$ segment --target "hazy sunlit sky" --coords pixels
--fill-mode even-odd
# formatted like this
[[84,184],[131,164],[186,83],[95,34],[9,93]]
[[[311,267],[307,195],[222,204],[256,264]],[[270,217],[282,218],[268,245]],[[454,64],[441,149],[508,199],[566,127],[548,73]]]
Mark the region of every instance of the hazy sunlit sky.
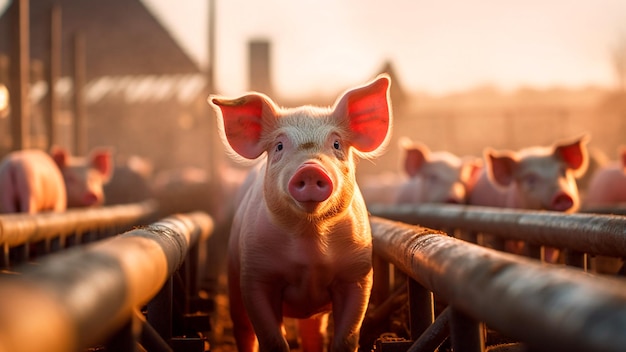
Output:
[[[482,84],[491,84],[507,89],[522,85],[541,87],[571,85],[578,86],[593,85],[612,86],[617,83],[610,53],[620,40],[626,41],[626,0],[440,0],[216,0],[216,84],[222,94],[238,94],[247,89],[247,44],[250,39],[265,38],[272,41],[273,81],[277,92],[288,96],[338,90],[370,80],[386,61],[391,59],[406,89],[438,93],[463,89]],[[207,61],[207,34],[208,0],[141,0],[164,24],[192,57],[203,66]]]

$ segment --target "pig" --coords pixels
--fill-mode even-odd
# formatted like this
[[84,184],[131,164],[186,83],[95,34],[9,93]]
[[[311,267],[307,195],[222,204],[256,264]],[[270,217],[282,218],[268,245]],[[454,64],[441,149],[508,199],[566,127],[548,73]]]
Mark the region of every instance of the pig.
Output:
[[373,158],[383,151],[389,139],[392,121],[389,93],[390,78],[385,73],[366,85],[346,91],[331,108],[308,106],[293,108],[280,108],[268,97],[259,93],[251,93],[235,99],[211,96],[208,100],[217,113],[222,138],[227,149],[245,159],[254,160],[265,154],[260,163],[252,170],[242,186],[240,200],[233,220],[228,251],[228,281],[230,310],[238,351],[288,351],[289,347],[282,328],[284,317],[297,319],[302,351],[323,351],[329,312],[333,317],[333,335],[330,351],[357,351],[359,332],[367,306],[372,284],[372,241],[367,209],[355,179],[355,165],[357,158]]
[[618,151],[619,159],[609,163],[595,172],[591,178],[589,184],[583,204],[585,209],[591,209],[600,207],[615,206],[626,204],[626,146],[621,146]]
[[30,149],[12,152],[5,157],[0,165],[0,213],[14,213],[19,212],[32,214],[45,211],[51,211],[62,212],[68,207],[92,206],[102,204],[103,200],[102,184],[109,180],[111,173],[111,156],[109,150],[97,150],[93,152],[88,162],[81,158],[72,157],[62,148],[54,147],[49,154],[42,150]]
[[[469,204],[476,205],[523,209],[556,211],[570,213],[577,212],[580,208],[580,199],[576,182],[576,178],[584,174],[588,164],[588,152],[587,147],[588,137],[585,135],[572,141],[559,141],[549,147],[528,147],[517,152],[509,151],[495,151],[489,148],[484,151],[485,168],[470,191]],[[548,262],[557,261],[558,251],[547,248],[545,257]],[[518,253],[522,252],[521,243],[507,242],[508,251]]]
[[411,204],[434,203],[466,204],[467,200],[467,188],[476,175],[481,169],[481,162],[473,158],[462,159],[455,155],[446,151],[431,152],[426,145],[413,142],[406,138],[400,139],[400,145],[404,152],[404,171],[410,178],[399,187],[396,197],[396,204],[411,203]]

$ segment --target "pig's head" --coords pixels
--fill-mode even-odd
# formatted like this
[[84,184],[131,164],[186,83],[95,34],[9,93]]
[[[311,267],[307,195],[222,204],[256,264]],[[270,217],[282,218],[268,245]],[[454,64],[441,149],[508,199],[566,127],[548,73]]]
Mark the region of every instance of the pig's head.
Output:
[[572,142],[559,142],[550,147],[537,147],[525,149],[518,152],[496,152],[488,149],[485,153],[485,159],[488,175],[492,182],[498,186],[503,187],[515,186],[518,192],[517,196],[523,208],[530,209],[541,209],[566,212],[577,212],[581,204],[576,181],[585,171],[588,165],[587,136],[584,136]]
[[215,106],[225,144],[237,154],[247,159],[255,159],[266,153],[267,165],[264,183],[264,196],[269,210],[277,219],[302,218],[316,219],[332,217],[345,211],[352,203],[354,198],[362,199],[355,180],[355,156],[375,157],[389,139],[392,118],[390,109],[389,92],[390,78],[386,75],[382,75],[369,84],[343,93],[332,108],[306,106],[290,109],[279,108],[265,95],[254,93],[236,99],[210,98],[210,102]]
[[463,161],[455,155],[445,151],[431,152],[427,146],[420,143],[416,143],[404,138],[400,140],[400,145],[404,152],[404,170],[410,178],[419,178],[422,185],[411,191],[422,192],[413,199],[418,199],[422,202],[433,203],[443,203],[462,204],[466,202],[467,192],[466,186],[473,176],[476,169],[473,163]]
[[66,150],[58,147],[54,147],[51,152],[52,157],[61,171],[65,182],[67,195],[67,203],[68,207],[86,207],[104,204],[104,198],[103,185],[109,181],[113,172],[113,164],[110,150],[103,148],[92,151],[89,157],[85,158],[70,156]]

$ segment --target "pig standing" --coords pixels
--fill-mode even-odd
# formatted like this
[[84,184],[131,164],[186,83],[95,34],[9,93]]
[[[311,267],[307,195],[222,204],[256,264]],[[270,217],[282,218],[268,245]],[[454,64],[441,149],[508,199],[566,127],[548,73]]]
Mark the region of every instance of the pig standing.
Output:
[[107,182],[111,174],[111,156],[109,150],[98,150],[94,151],[88,161],[82,158],[71,157],[66,151],[60,148],[53,148],[50,155],[40,150],[25,150],[13,152],[7,155],[0,165],[0,213],[13,213],[17,212],[34,213],[45,211],[63,211],[68,207],[76,207],[97,205],[103,202],[102,184]]
[[619,148],[619,160],[612,162],[597,170],[593,175],[590,181],[584,201],[584,208],[588,209],[596,207],[602,207],[620,205],[626,204],[626,146]]
[[[534,147],[523,149],[517,152],[507,151],[498,152],[488,149],[484,152],[485,169],[479,177],[472,189],[469,197],[469,204],[476,205],[524,209],[557,211],[570,213],[578,211],[580,207],[580,199],[576,182],[576,178],[584,173],[588,164],[587,137],[583,136],[573,141],[560,141],[549,147]],[[558,252],[550,250],[546,253],[546,261],[555,261]],[[519,243],[515,246],[508,242],[509,250],[517,253],[521,251]]]
[[400,143],[404,153],[404,170],[410,178],[399,188],[396,198],[396,204],[409,203],[413,204],[428,203],[441,203],[464,204],[467,200],[467,188],[481,167],[478,160],[464,160],[453,154],[445,151],[431,152],[427,146],[419,143],[414,143],[407,139],[402,139]]
[[357,351],[359,332],[368,302],[372,281],[372,242],[367,210],[355,179],[355,157],[373,157],[379,153],[390,135],[391,117],[389,95],[390,78],[384,74],[370,84],[345,92],[332,109],[307,106],[290,109],[279,108],[266,96],[254,92],[233,100],[213,97],[209,100],[216,109],[225,145],[237,154],[248,159],[255,159],[266,153],[266,159],[252,172],[244,183],[243,194],[233,221],[229,247],[228,273],[230,307],[238,351],[288,351],[289,347],[281,329],[284,317],[297,318],[303,351],[322,351],[328,314],[332,310],[335,325],[330,351]]

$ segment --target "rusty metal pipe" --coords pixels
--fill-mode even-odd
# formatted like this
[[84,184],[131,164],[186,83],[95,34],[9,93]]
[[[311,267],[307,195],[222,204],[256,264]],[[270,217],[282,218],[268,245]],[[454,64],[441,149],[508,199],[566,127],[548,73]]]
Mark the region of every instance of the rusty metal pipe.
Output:
[[441,232],[372,216],[371,221],[375,253],[390,262],[459,311],[511,337],[526,343],[534,351],[626,351],[626,283],[614,279],[592,276],[574,268],[546,265],[534,260],[485,248],[447,236]]
[[0,351],[76,351],[102,342],[129,321],[134,311],[148,302],[182,263],[190,246],[199,241],[205,241],[213,230],[213,222],[208,215],[201,213],[176,215],[132,231],[84,246],[76,247],[44,257],[35,265],[26,265],[16,268],[17,274],[0,276]]
[[588,214],[584,213],[568,214],[546,211],[534,211],[473,206],[433,204],[423,204],[418,206],[412,205],[384,206],[370,206],[369,211],[374,215],[402,222],[437,228],[445,228],[449,227],[495,235],[505,239],[523,240],[531,244],[571,249],[583,253],[619,257],[626,257],[626,217],[614,215]]

